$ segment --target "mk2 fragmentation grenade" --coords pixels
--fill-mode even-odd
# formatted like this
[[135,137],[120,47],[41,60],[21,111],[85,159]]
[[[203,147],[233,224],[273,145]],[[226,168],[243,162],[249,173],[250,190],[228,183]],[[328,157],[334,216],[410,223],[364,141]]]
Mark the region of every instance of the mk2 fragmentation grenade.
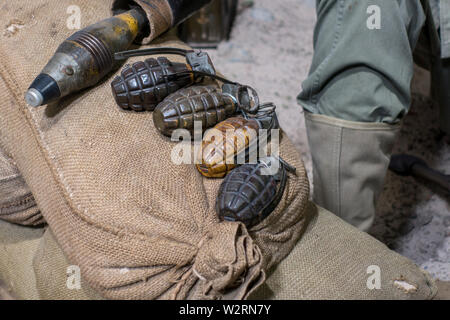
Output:
[[121,60],[129,57],[156,54],[172,54],[181,55],[186,58],[186,63],[171,62],[165,57],[149,58],[144,61],[140,61],[126,67],[122,70],[121,75],[115,78],[111,84],[113,94],[119,106],[124,109],[129,109],[137,111],[147,110],[151,111],[167,96],[186,86],[193,84],[196,78],[206,75],[215,76],[215,70],[210,58],[207,53],[199,51],[187,50],[176,48],[149,48],[151,49],[133,50],[115,53],[115,60]]
[[221,122],[205,134],[202,143],[202,147],[200,151],[200,158],[201,163],[197,164],[197,168],[202,175],[212,178],[223,178],[229,171],[233,170],[236,166],[234,157],[238,154],[246,149],[257,137],[257,132],[260,127],[257,121],[253,119],[245,119],[241,117],[233,117]]
[[236,167],[237,160],[238,156],[247,153],[251,147],[257,146],[259,130],[264,129],[268,130],[268,137],[270,137],[270,130],[279,128],[278,121],[274,109],[270,114],[252,118],[233,117],[219,123],[212,129],[205,133],[199,155],[200,164],[196,165],[198,170],[203,176],[211,178],[221,178]]
[[197,85],[182,89],[172,94],[157,106],[153,113],[153,118],[156,128],[163,134],[170,137],[175,129],[186,129],[193,132],[194,128],[194,121],[201,122],[203,131],[232,116],[237,112],[238,108],[236,101],[231,95],[224,93],[219,87],[212,85]]
[[[111,84],[114,97],[119,106],[124,109],[130,109],[136,111],[153,111],[155,107],[169,95],[186,86],[194,83],[194,75],[186,72],[191,70],[189,64],[170,62],[166,57],[158,57],[157,59],[151,58],[142,61],[136,62],[131,65],[127,66],[122,70],[121,75],[116,77]],[[178,77],[168,80],[166,76],[175,73],[185,72]]]
[[[276,207],[281,199],[286,185],[287,175],[287,170],[295,172],[295,168],[290,166],[286,167],[282,162],[279,162],[278,168],[268,169],[275,159],[271,158],[266,158],[261,160],[256,164],[246,164],[235,169],[225,178],[220,187],[216,203],[216,211],[221,220],[230,221],[239,221],[245,224],[249,228],[257,224],[267,217]],[[276,172],[269,172],[274,169]]]

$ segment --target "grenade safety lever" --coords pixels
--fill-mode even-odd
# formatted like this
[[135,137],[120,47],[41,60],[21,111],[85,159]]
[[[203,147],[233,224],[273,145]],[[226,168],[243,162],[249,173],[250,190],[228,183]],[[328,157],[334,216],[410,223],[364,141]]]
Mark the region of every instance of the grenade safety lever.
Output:
[[163,47],[159,48],[152,48],[132,50],[124,51],[115,53],[114,58],[117,60],[122,60],[131,57],[145,56],[149,55],[168,54],[180,55],[186,57],[187,62],[192,68],[192,70],[206,73],[215,75],[216,73],[215,69],[209,56],[206,52],[169,47]]

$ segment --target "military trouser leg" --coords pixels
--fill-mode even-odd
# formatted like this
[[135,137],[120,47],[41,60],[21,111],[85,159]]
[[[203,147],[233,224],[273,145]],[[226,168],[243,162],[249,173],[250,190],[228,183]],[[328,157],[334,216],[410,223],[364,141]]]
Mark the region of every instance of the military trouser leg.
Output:
[[[398,123],[407,112],[410,105],[410,85],[413,74],[413,52],[426,18],[420,0],[317,0],[317,23],[314,36],[314,56],[309,76],[303,83],[303,90],[297,98],[306,112],[306,122],[314,169],[314,201],[362,230],[367,230],[372,223],[375,213],[375,201],[382,188],[392,149],[398,130]],[[380,22],[377,29],[377,17]]]
[[[441,56],[441,41],[437,27],[433,20],[432,8],[427,4],[429,4],[428,0],[422,0],[427,18],[428,21],[427,26],[423,29],[416,48],[414,52],[414,61],[420,66],[430,71],[431,73],[431,96],[434,103],[438,106],[440,111],[439,118],[440,126],[443,131],[450,135],[450,58],[442,59]],[[446,10],[449,10],[450,7],[447,6]]]

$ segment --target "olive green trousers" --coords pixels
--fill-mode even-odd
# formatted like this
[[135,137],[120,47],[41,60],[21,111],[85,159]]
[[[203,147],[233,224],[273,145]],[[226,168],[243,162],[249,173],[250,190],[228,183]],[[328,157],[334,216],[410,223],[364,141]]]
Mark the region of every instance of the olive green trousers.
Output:
[[413,75],[414,60],[432,71],[435,84],[443,83],[448,86],[434,86],[434,96],[441,105],[442,128],[450,133],[450,95],[447,89],[450,82],[450,65],[440,58],[440,48],[439,39],[428,2],[417,0],[317,0],[317,22],[314,34],[314,55],[309,75],[302,85],[298,100],[305,110],[307,131],[313,160],[314,201],[362,230],[369,230],[375,214],[375,204],[382,187],[401,119],[407,114],[411,103],[411,82]]

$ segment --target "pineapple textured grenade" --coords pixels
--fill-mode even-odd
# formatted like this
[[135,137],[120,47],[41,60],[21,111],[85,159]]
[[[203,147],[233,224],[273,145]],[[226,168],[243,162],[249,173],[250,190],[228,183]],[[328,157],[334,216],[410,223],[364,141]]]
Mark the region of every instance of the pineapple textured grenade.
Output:
[[201,122],[203,131],[232,116],[237,112],[237,105],[229,95],[223,94],[222,90],[213,85],[198,85],[182,89],[172,94],[157,106],[153,113],[153,118],[156,128],[163,134],[170,137],[175,129],[186,129],[193,132],[195,121]]
[[221,220],[230,221],[238,221],[244,223],[249,228],[263,221],[276,207],[282,198],[286,184],[287,176],[286,168],[280,163],[277,174],[264,174],[262,169],[268,169],[267,163],[271,162],[266,158],[256,164],[247,164],[235,169],[225,178],[220,187],[216,204],[216,211]]
[[236,167],[234,159],[237,154],[244,151],[252,143],[257,139],[257,132],[260,128],[259,123],[253,119],[246,119],[239,117],[233,117],[221,122],[212,129],[206,133],[203,139],[199,158],[201,163],[197,164],[197,168],[202,175],[211,178],[221,178]]
[[[153,111],[157,105],[169,95],[184,87],[194,83],[194,75],[190,73],[191,67],[185,63],[178,63],[169,61],[166,57],[158,57],[157,59],[153,58],[149,58],[144,61],[140,61],[127,66],[122,70],[121,75],[116,77],[111,84],[114,97],[118,105],[125,110],[144,111]],[[169,80],[166,75],[185,72],[184,74]]]

